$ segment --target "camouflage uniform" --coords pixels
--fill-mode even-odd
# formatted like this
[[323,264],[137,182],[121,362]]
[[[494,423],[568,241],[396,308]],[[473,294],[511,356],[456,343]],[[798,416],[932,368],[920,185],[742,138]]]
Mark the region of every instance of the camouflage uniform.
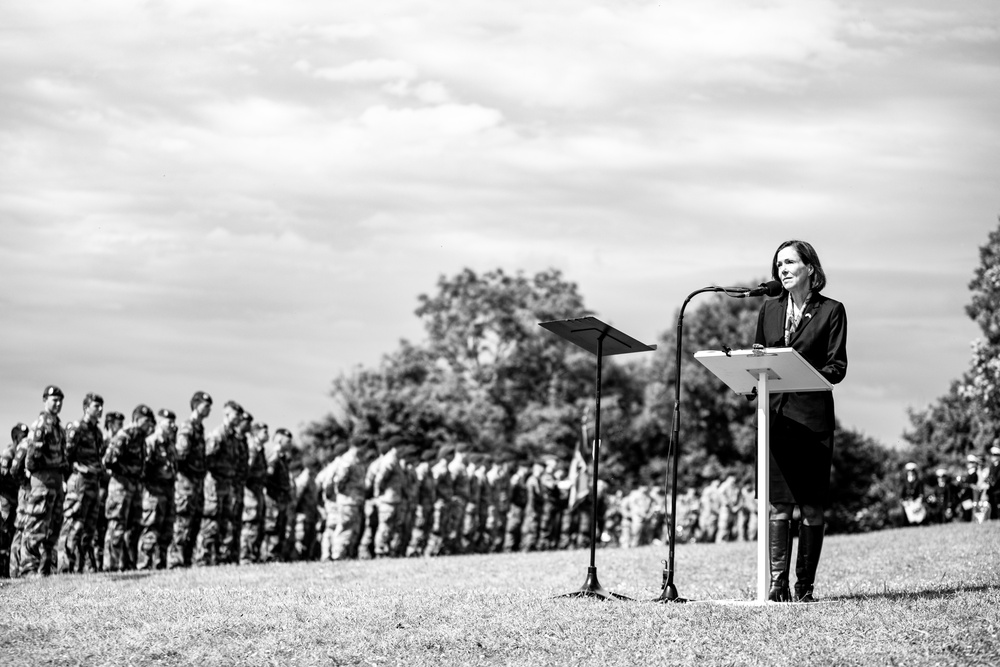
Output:
[[265,450],[267,468],[264,485],[265,493],[265,536],[261,556],[263,563],[284,560],[285,547],[287,536],[287,517],[292,495],[290,474],[286,454],[280,445],[273,441]]
[[395,544],[393,546],[393,555],[401,557],[405,556],[407,548],[412,538],[415,516],[415,508],[418,491],[418,483],[413,465],[405,458],[400,456],[400,464],[405,479],[402,488],[402,500],[400,504],[400,527]]
[[414,468],[415,488],[413,520],[413,529],[407,549],[406,555],[411,557],[424,555],[426,551],[430,537],[433,531],[436,495],[434,480],[429,461],[423,461]]
[[104,452],[104,437],[97,424],[84,420],[67,425],[67,459],[73,471],[68,480],[63,512],[64,522],[60,538],[60,572],[82,572],[86,564],[92,572],[97,570],[93,548],[101,508],[100,502],[101,481],[104,474],[103,456]]
[[235,448],[235,456],[233,470],[231,494],[232,502],[230,530],[223,540],[220,552],[220,562],[228,564],[239,564],[242,539],[242,532],[244,504],[244,495],[249,463],[249,434],[245,431],[246,426],[237,427],[236,435],[233,440]]
[[268,469],[264,441],[254,438],[249,445],[247,471],[243,501],[240,563],[261,563],[261,548],[265,533],[265,485]]
[[654,500],[647,486],[641,485],[628,494],[623,501],[623,527],[627,525],[627,541],[623,540],[623,546],[633,548],[649,544],[652,539],[652,520],[654,512]]
[[328,524],[333,526],[334,532],[332,536],[331,560],[340,560],[355,557],[364,513],[366,467],[362,460],[356,447],[351,447],[335,461],[330,476],[328,496],[333,494],[335,513],[333,517],[328,516]]
[[25,507],[26,518],[21,542],[21,574],[51,574],[56,561],[56,545],[62,525],[64,494],[63,485],[67,470],[65,451],[65,434],[57,415],[43,411],[32,426],[25,458],[26,468],[31,474],[29,495]]
[[304,561],[313,560],[317,537],[316,528],[319,517],[319,490],[312,470],[306,466],[295,478],[294,485],[295,520],[294,525],[294,559]]
[[720,480],[714,480],[702,490],[699,505],[698,541],[707,542],[714,542],[718,528],[718,521],[721,505],[721,499],[719,493]]
[[10,466],[11,477],[18,484],[17,501],[14,529],[10,547],[10,576],[20,576],[21,550],[24,531],[28,518],[26,511],[31,489],[29,474],[25,466],[25,461],[28,449],[29,439],[25,436],[15,448]]
[[19,496],[22,485],[28,482],[23,469],[23,454],[15,472],[14,464],[19,444],[23,442],[28,433],[28,427],[19,423],[12,431],[12,441],[0,453],[0,578],[9,578],[11,574],[11,554],[18,515]]
[[466,510],[472,490],[465,457],[459,452],[448,466],[448,471],[452,481],[451,512],[451,530],[447,539],[448,548],[451,553],[465,553],[464,535]]
[[730,476],[723,481],[718,490],[718,503],[719,513],[715,541],[719,543],[734,540],[738,508],[740,498],[739,491],[734,477]]
[[757,502],[755,497],[753,488],[748,484],[744,484],[741,488],[739,494],[739,501],[736,522],[736,539],[743,541],[755,541],[757,530]]
[[238,441],[243,437],[237,433],[238,419],[236,423],[228,424],[224,423],[214,429],[206,439],[206,473],[204,487],[205,498],[202,524],[198,539],[198,550],[197,561],[198,565],[214,565],[222,563],[224,545],[232,530],[233,514],[233,488],[232,481],[235,474],[240,454],[243,450]]
[[104,457],[104,464],[111,473],[105,510],[108,520],[104,554],[104,571],[112,572],[135,569],[136,564],[131,551],[132,535],[137,532],[141,517],[142,499],[140,482],[144,466],[146,430],[140,425],[134,423],[123,428],[112,438]]
[[175,522],[169,556],[169,568],[191,567],[203,517],[204,505],[204,480],[206,472],[206,462],[205,455],[206,443],[203,422],[193,417],[185,421],[180,427],[176,439],[177,473],[175,480]]
[[623,508],[622,510],[623,494],[621,490],[619,490],[607,497],[604,521],[604,531],[598,535],[599,539],[606,542],[611,546],[619,546],[623,543],[622,538]]
[[525,500],[524,517],[522,523],[520,547],[522,551],[535,551],[541,547],[541,531],[544,508],[544,491],[541,484],[541,472],[538,465],[525,480]]
[[480,536],[479,526],[480,512],[482,497],[482,477],[478,474],[479,468],[475,463],[469,463],[466,468],[469,495],[466,500],[462,522],[460,542],[462,553],[477,553]]
[[142,528],[139,543],[139,557],[137,568],[141,570],[162,569],[167,568],[167,552],[172,542],[175,518],[175,483],[177,467],[176,440],[173,431],[158,431],[146,439],[146,457],[143,470]]
[[394,555],[398,544],[401,519],[400,509],[403,499],[404,489],[408,480],[399,459],[396,448],[392,448],[376,460],[374,464],[372,487],[373,497],[378,514],[378,524],[374,541],[374,555],[380,558]]
[[358,559],[372,559],[375,555],[375,537],[378,527],[378,510],[374,496],[374,478],[378,461],[377,458],[367,465],[365,477],[365,502],[363,508],[363,518],[358,549]]
[[508,485],[508,502],[502,547],[504,552],[519,551],[521,547],[522,533],[522,526],[525,514],[525,507],[527,500],[525,483],[529,474],[528,469],[522,466],[517,469],[510,477]]
[[[99,488],[96,530],[94,538],[94,558],[98,572],[103,570],[104,554],[104,546],[106,538],[108,522],[105,510],[111,474],[103,464],[103,453],[102,462],[103,472],[100,479]],[[111,440],[124,424],[124,416],[117,412],[105,413],[105,426],[106,432],[103,442],[102,452],[106,453]]]
[[502,552],[505,537],[506,519],[510,503],[510,475],[507,466],[495,463],[487,473],[486,477],[490,493],[490,501],[487,509],[488,513],[485,524],[486,546],[485,552]]
[[[555,474],[555,468],[544,472],[540,479],[543,494],[542,524],[540,541],[543,549],[552,549],[557,548],[560,534],[563,500],[563,495],[559,487],[559,480]],[[568,501],[568,489],[565,497]]]
[[441,458],[430,470],[435,492],[435,496],[433,508],[433,518],[431,526],[431,534],[429,538],[426,553],[431,556],[436,556],[446,552],[448,546],[447,539],[451,529],[451,500],[453,493],[453,482],[449,471],[447,458]]
[[341,448],[335,448],[333,458],[316,474],[316,484],[319,491],[320,500],[322,507],[323,531],[320,537],[320,561],[332,561],[333,543],[337,525],[337,518],[339,513],[336,497],[336,491],[332,484],[332,478],[334,467],[339,459],[346,451],[346,447]]

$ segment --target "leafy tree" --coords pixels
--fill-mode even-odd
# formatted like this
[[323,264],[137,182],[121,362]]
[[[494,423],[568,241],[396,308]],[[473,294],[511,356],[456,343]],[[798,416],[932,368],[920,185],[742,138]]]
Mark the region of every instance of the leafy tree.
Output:
[[913,446],[914,457],[924,464],[955,463],[966,453],[984,454],[994,442],[1000,429],[1000,226],[990,233],[986,244],[980,248],[980,262],[969,285],[972,296],[966,312],[979,326],[982,336],[973,341],[973,354],[969,368],[960,379],[952,383],[949,392],[923,410],[910,412],[912,430],[903,435]]
[[[338,410],[306,429],[309,450],[329,452],[337,441],[360,434],[379,438],[398,433],[422,450],[452,440],[463,440],[482,452],[519,452],[532,456],[555,452],[564,456],[579,443],[579,416],[593,398],[594,357],[537,326],[539,322],[589,315],[574,283],[566,282],[558,271],[548,270],[529,277],[522,274],[511,276],[499,269],[480,275],[468,269],[451,278],[440,277],[435,295],[420,295],[416,315],[422,319],[429,338],[421,346],[403,340],[398,351],[385,355],[377,368],[358,368],[335,379],[332,392]],[[630,375],[607,363],[603,387],[611,405],[620,403],[633,410],[643,394]],[[621,431],[628,419],[619,418],[617,431]]]

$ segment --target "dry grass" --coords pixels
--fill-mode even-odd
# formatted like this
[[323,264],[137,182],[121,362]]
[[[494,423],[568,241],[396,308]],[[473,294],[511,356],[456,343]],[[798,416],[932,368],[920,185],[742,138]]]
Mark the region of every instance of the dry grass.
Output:
[[[126,576],[96,575],[13,582],[0,587],[5,623],[0,632],[0,665],[80,664],[85,665],[164,664],[467,665],[635,665],[639,664],[940,665],[998,664],[1000,656],[1000,523],[907,529],[828,538],[816,592],[827,604],[747,606],[712,604],[657,604],[646,602],[659,594],[662,547],[597,552],[599,578],[607,588],[642,601],[604,603],[588,599],[554,599],[555,594],[573,591],[585,582],[588,551],[321,564],[317,563],[221,568]],[[750,599],[754,596],[755,544],[681,545],[677,551],[677,586],[683,596],[702,599]]]

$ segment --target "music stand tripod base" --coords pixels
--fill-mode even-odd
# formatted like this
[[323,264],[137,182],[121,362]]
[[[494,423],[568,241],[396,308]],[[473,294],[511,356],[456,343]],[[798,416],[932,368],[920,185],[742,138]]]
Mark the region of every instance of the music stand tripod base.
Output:
[[592,457],[593,462],[591,495],[592,509],[590,516],[590,561],[586,581],[583,587],[577,591],[555,597],[592,597],[604,600],[614,599],[627,600],[632,598],[610,592],[603,588],[598,580],[595,560],[597,539],[596,524],[599,465],[601,400],[602,368],[603,357],[613,355],[655,350],[657,346],[645,344],[593,317],[585,317],[573,319],[540,323],[541,326],[593,354],[597,356],[595,428]]
[[556,598],[574,598],[591,597],[603,600],[611,600],[616,599],[630,601],[633,599],[617,593],[609,591],[602,586],[598,580],[596,567],[588,567],[588,573],[586,582],[581,589],[573,592],[554,596]]

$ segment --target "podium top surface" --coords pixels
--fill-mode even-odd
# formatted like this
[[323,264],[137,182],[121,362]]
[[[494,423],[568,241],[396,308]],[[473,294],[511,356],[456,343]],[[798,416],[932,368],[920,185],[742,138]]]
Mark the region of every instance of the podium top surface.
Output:
[[834,386],[793,348],[765,348],[759,353],[752,350],[733,350],[728,353],[721,351],[700,351],[695,353],[694,357],[738,394],[750,394],[757,385],[759,375],[763,372],[768,373],[767,393],[831,391]]
[[599,341],[603,338],[600,351],[602,356],[609,356],[637,352],[652,351],[656,349],[656,345],[647,345],[618,330],[594,317],[585,317],[573,319],[538,323],[540,326],[554,333],[593,354],[598,354]]

